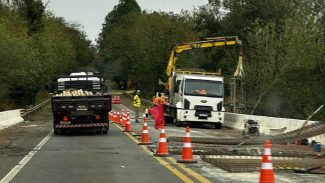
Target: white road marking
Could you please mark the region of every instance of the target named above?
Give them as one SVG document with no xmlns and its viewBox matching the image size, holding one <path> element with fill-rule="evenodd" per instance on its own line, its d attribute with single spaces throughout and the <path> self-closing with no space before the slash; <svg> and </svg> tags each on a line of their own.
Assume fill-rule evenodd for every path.
<svg viewBox="0 0 325 183">
<path fill-rule="evenodd" d="M 0 183 L 7 183 L 11 181 L 22 169 L 31 159 L 42 147 L 50 138 L 53 134 L 53 129 L 38 145 L 34 147 L 34 149 L 27 154 L 16 166 L 12 169 L 11 170 L 1 181 L 0 179 Z"/>
</svg>

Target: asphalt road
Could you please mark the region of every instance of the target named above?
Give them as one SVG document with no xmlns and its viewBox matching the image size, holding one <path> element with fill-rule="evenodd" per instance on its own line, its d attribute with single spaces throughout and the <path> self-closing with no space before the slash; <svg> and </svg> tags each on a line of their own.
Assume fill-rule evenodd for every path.
<svg viewBox="0 0 325 183">
<path fill-rule="evenodd" d="M 142 182 L 154 183 L 159 182 L 231 182 L 258 182 L 259 172 L 237 173 L 236 174 L 227 172 L 203 161 L 198 156 L 194 156 L 198 163 L 185 166 L 180 164 L 175 163 L 175 159 L 179 159 L 180 155 L 174 155 L 168 158 L 157 158 L 152 156 L 152 152 L 142 146 L 136 144 L 137 139 L 124 133 L 114 125 L 110 124 L 110 130 L 108 135 L 101 135 L 92 133 L 78 132 L 68 135 L 56 136 L 49 132 L 52 130 L 52 115 L 48 106 L 44 111 L 34 116 L 31 120 L 0 131 L 0 180 L 9 175 L 13 177 L 11 182 L 22 182 L 27 183 L 42 182 L 114 182 L 118 183 L 131 182 L 133 183 Z M 222 137 L 232 137 L 240 135 L 240 132 L 224 128 L 220 130 L 216 130 L 211 126 L 195 126 L 191 128 L 191 136 Z M 323 182 L 325 175 L 293 174 L 292 172 L 280 171 L 275 173 L 277 182 Z M 184 134 L 184 128 L 176 127 L 169 123 L 166 127 L 167 135 L 174 135 L 179 136 Z M 154 123 L 152 119 L 148 119 L 149 128 L 151 141 L 156 145 L 158 140 L 159 132 L 153 128 Z M 142 128 L 141 123 L 135 124 L 132 119 L 132 127 L 133 131 L 139 134 Z M 127 98 L 122 98 L 122 103 L 131 109 L 131 102 Z M 114 105 L 114 110 L 120 111 L 123 105 Z"/>
<path fill-rule="evenodd" d="M 155 158 L 149 150 L 136 144 L 134 139 L 131 138 L 114 125 L 110 124 L 110 129 L 108 135 L 97 134 L 90 132 L 81 131 L 66 135 L 53 135 L 52 128 L 52 117 L 49 106 L 45 111 L 39 114 L 34 118 L 29 121 L 1 131 L 0 134 L 0 144 L 1 148 L 0 161 L 0 177 L 1 183 L 9 181 L 14 183 L 63 182 L 106 182 L 123 183 L 131 182 L 135 183 L 154 182 L 174 182 L 198 182 L 195 178 L 190 176 L 175 163 L 165 158 Z M 117 104 L 116 108 L 121 107 Z"/>
<path fill-rule="evenodd" d="M 104 135 L 84 132 L 76 132 L 69 135 L 56 136 L 51 132 L 48 139 L 45 143 L 25 165 L 22 169 L 18 168 L 15 172 L 16 174 L 10 182 L 16 183 L 23 182 L 21 183 L 68 182 L 114 182 L 118 183 L 131 182 L 135 183 L 152 182 L 162 183 L 171 182 L 183 182 L 180 178 L 170 171 L 140 146 L 134 142 L 118 128 L 113 125 L 111 125 L 108 135 Z M 52 116 L 45 112 L 42 117 L 32 121 L 36 124 L 28 123 L 29 129 L 43 125 L 45 129 L 41 130 L 42 132 L 35 133 L 37 137 L 46 135 L 51 128 Z M 24 155 L 33 150 L 33 146 L 43 139 L 39 138 L 31 138 L 30 136 L 23 138 L 15 136 L 21 139 L 21 145 L 25 142 L 27 147 L 21 153 Z M 15 158 L 8 158 L 12 153 L 2 159 L 7 159 L 7 168 L 1 169 L 1 178 L 5 177 L 5 172 L 9 172 L 11 165 L 12 169 L 22 159 L 22 155 Z M 18 129 L 22 128 L 22 130 L 14 132 L 23 135 L 22 131 L 27 128 L 25 123 L 17 126 L 13 132 Z M 25 141 L 36 141 L 33 143 L 29 143 Z"/>
<path fill-rule="evenodd" d="M 32 150 L 52 129 L 52 116 L 50 112 L 50 108 L 48 105 L 44 110 L 40 112 L 35 116 L 33 118 L 14 126 L 0 131 L 0 180 Z"/>
<path fill-rule="evenodd" d="M 11 182 L 15 183 L 38 182 L 42 183 L 47 182 L 74 182 L 78 183 L 83 182 L 131 182 L 135 183 L 152 182 L 159 182 L 163 183 L 170 182 L 182 182 L 179 178 L 169 171 L 151 156 L 145 153 L 143 149 L 128 138 L 128 137 L 115 127 L 112 127 L 108 135 L 81 134 L 65 136 L 52 136 L 46 144 L 14 178 Z"/>
</svg>

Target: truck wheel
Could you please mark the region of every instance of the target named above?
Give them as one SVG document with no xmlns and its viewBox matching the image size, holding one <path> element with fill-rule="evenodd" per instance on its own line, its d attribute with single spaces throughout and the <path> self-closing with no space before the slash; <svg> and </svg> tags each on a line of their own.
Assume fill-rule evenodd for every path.
<svg viewBox="0 0 325 183">
<path fill-rule="evenodd" d="M 222 123 L 216 123 L 215 126 L 216 129 L 221 129 L 222 125 Z"/>
<path fill-rule="evenodd" d="M 174 119 L 174 121 L 177 127 L 181 127 L 183 123 L 182 122 L 177 120 L 178 119 Z"/>
<path fill-rule="evenodd" d="M 54 133 L 55 135 L 59 135 L 60 134 L 59 129 L 55 128 L 54 129 Z"/>
<path fill-rule="evenodd" d="M 166 123 L 172 123 L 173 122 L 172 118 L 168 116 L 164 116 L 164 119 Z"/>
<path fill-rule="evenodd" d="M 60 121 L 59 119 L 60 118 L 54 115 L 53 118 L 53 124 L 54 134 L 56 135 L 60 135 L 60 129 L 59 129 L 55 127 L 57 123 L 58 125 Z"/>
</svg>

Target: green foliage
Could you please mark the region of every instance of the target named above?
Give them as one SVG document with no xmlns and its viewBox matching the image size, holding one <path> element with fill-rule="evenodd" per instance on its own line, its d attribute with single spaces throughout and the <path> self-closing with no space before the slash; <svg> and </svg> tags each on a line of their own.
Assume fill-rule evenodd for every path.
<svg viewBox="0 0 325 183">
<path fill-rule="evenodd" d="M 34 33 L 40 32 L 42 30 L 43 26 L 43 20 L 42 22 L 43 15 L 45 12 L 45 7 L 42 2 L 41 0 L 24 0 L 24 4 L 23 11 L 25 11 L 25 15 L 27 20 L 28 26 L 28 34 L 31 35 Z"/>
<path fill-rule="evenodd" d="M 170 49 L 170 47 L 178 42 L 193 40 L 195 36 L 192 32 L 192 25 L 183 18 L 172 14 L 158 13 L 144 13 L 132 12 L 125 16 L 121 20 L 121 24 L 112 28 L 107 32 L 101 32 L 105 37 L 99 51 L 106 65 L 105 72 L 108 78 L 114 80 L 117 84 L 127 82 L 132 86 L 136 88 L 145 89 L 145 93 L 150 95 L 159 89 L 158 82 L 159 79 L 166 79 L 165 72 Z"/>
<path fill-rule="evenodd" d="M 199 37 L 226 36 L 239 36 L 243 40 L 244 56 L 244 69 L 246 73 L 245 83 L 247 84 L 247 105 L 257 107 L 255 113 L 264 115 L 299 118 L 304 118 L 312 111 L 320 105 L 325 103 L 324 83 L 325 63 L 325 2 L 318 0 L 268 0 L 264 1 L 248 0 L 209 0 L 209 4 L 198 8 L 191 13 L 186 12 L 180 15 L 175 15 L 158 12 L 149 13 L 145 12 L 140 13 L 138 6 L 127 6 L 132 8 L 121 10 L 127 3 L 121 2 L 107 15 L 99 41 L 99 56 L 94 64 L 102 68 L 108 77 L 118 83 L 127 81 L 134 87 L 143 89 L 150 94 L 159 89 L 157 82 L 158 78 L 165 78 L 165 69 L 170 49 L 175 43 L 195 40 Z M 230 78 L 234 72 L 238 58 L 238 48 L 215 48 L 185 53 L 180 56 L 177 66 L 179 68 L 203 68 L 211 72 L 221 67 L 225 78 Z M 324 119 L 324 112 L 317 115 L 315 119 Z"/>
<path fill-rule="evenodd" d="M 3 110 L 26 105 L 31 104 L 35 101 L 35 97 L 39 90 L 43 89 L 50 83 L 54 76 L 67 73 L 82 65 L 86 65 L 91 62 L 94 56 L 94 50 L 90 49 L 90 43 L 85 37 L 84 33 L 81 32 L 77 26 L 67 24 L 63 19 L 50 16 L 52 15 L 37 14 L 38 10 L 43 6 L 40 1 L 17 1 L 12 6 L 4 3 L 0 3 L 0 70 L 1 74 L 0 79 L 0 110 Z M 29 13 L 30 19 L 26 19 L 24 7 L 24 2 L 33 3 L 37 3 L 28 8 L 32 9 Z"/>
</svg>

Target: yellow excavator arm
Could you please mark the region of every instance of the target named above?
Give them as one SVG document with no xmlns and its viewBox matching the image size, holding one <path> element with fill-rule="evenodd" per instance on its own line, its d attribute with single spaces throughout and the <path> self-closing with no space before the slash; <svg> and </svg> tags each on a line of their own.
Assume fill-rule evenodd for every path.
<svg viewBox="0 0 325 183">
<path fill-rule="evenodd" d="M 168 79 L 168 89 L 170 90 L 171 88 L 172 76 L 176 69 L 176 65 L 177 55 L 183 52 L 183 51 L 195 49 L 204 48 L 215 47 L 233 45 L 241 45 L 241 41 L 239 40 L 238 36 L 234 36 L 230 37 L 222 37 L 206 38 L 205 40 L 201 41 L 185 43 L 175 45 L 172 49 L 167 67 L 166 72 Z"/>
</svg>

